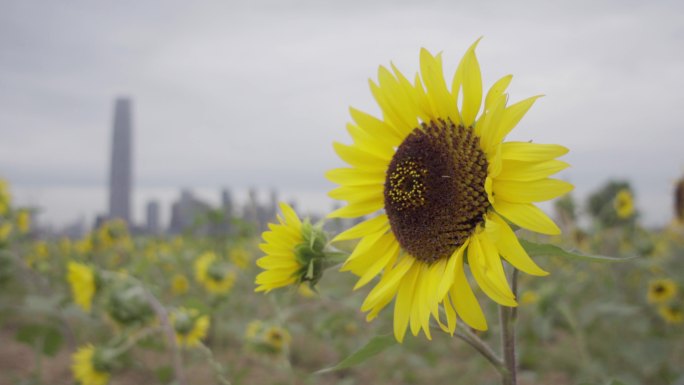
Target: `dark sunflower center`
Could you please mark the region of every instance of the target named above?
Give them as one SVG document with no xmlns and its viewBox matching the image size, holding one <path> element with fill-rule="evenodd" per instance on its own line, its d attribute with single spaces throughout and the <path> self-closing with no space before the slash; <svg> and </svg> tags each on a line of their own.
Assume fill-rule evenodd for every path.
<svg viewBox="0 0 684 385">
<path fill-rule="evenodd" d="M 438 120 L 417 128 L 400 144 L 388 168 L 384 188 L 385 209 L 393 232 L 402 247 L 415 258 L 430 263 L 450 256 L 471 235 L 478 225 L 484 222 L 484 215 L 490 206 L 485 188 L 487 169 L 486 156 L 479 146 L 479 138 L 473 134 L 472 129 L 454 125 L 450 122 Z"/>
<path fill-rule="evenodd" d="M 654 289 L 655 293 L 660 294 L 664 293 L 666 290 L 664 286 L 662 285 L 656 285 Z"/>
</svg>

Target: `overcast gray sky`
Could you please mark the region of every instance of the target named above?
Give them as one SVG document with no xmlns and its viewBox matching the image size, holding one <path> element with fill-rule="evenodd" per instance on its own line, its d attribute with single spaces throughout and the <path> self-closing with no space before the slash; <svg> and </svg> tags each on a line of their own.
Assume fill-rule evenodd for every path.
<svg viewBox="0 0 684 385">
<path fill-rule="evenodd" d="M 576 184 L 579 197 L 613 177 L 628 178 L 636 186 L 638 203 L 649 223 L 663 223 L 670 219 L 672 182 L 684 172 L 684 95 L 684 7 L 681 2 L 613 1 L 501 1 L 468 1 L 419 2 L 399 1 L 151 1 L 68 1 L 50 2 L 1 0 L 0 11 L 0 174 L 13 184 L 18 201 L 44 205 L 44 219 L 60 222 L 105 209 L 106 195 L 99 200 L 80 199 L 78 191 L 104 191 L 107 179 L 113 98 L 124 94 L 134 98 L 135 183 L 141 190 L 187 187 L 279 188 L 294 195 L 297 191 L 320 192 L 319 206 L 331 185 L 323 177 L 325 170 L 341 164 L 332 151 L 331 141 L 349 141 L 344 128 L 350 105 L 377 114 L 366 80 L 376 76 L 377 66 L 392 61 L 406 74 L 417 71 L 420 46 L 443 54 L 449 79 L 465 49 L 478 37 L 485 36 L 477 49 L 486 86 L 507 73 L 515 74 L 510 91 L 512 101 L 541 93 L 547 96 L 537 102 L 510 139 L 564 144 L 572 150 L 566 158 L 573 166 L 561 176 Z M 51 191 L 71 191 L 58 199 Z"/>
</svg>

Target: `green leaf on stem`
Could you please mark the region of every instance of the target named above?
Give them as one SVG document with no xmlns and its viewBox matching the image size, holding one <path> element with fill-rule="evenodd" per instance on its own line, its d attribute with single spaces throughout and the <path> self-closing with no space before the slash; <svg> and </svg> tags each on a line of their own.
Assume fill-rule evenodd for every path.
<svg viewBox="0 0 684 385">
<path fill-rule="evenodd" d="M 393 335 L 382 335 L 373 337 L 366 345 L 343 360 L 335 366 L 319 370 L 314 374 L 321 374 L 348 368 L 362 363 L 368 359 L 382 352 L 392 346 L 396 345 L 396 340 Z"/>
<path fill-rule="evenodd" d="M 596 255 L 588 255 L 575 251 L 568 251 L 558 246 L 545 243 L 538 243 L 522 239 L 518 239 L 523 247 L 531 257 L 538 257 L 542 256 L 559 257 L 591 262 L 621 262 L 634 259 L 636 257 L 615 257 Z"/>
<path fill-rule="evenodd" d="M 58 330 L 53 327 L 42 325 L 30 324 L 32 325 L 26 325 L 20 328 L 15 336 L 16 340 L 27 345 L 40 350 L 42 354 L 52 357 L 56 355 L 62 345 L 63 339 L 62 335 Z"/>
</svg>

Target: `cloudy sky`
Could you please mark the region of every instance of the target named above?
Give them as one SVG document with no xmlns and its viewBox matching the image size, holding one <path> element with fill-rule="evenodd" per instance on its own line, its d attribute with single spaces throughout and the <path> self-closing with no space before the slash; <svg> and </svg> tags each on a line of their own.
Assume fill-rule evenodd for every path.
<svg viewBox="0 0 684 385">
<path fill-rule="evenodd" d="M 0 10 L 0 175 L 11 181 L 18 202 L 41 205 L 45 222 L 63 223 L 105 210 L 113 99 L 120 94 L 134 99 L 136 204 L 140 208 L 146 198 L 184 187 L 212 190 L 227 186 L 239 192 L 251 186 L 261 189 L 279 187 L 287 199 L 299 196 L 302 206 L 322 210 L 329 204 L 324 195 L 331 185 L 323 177 L 324 171 L 340 164 L 332 150 L 331 141 L 349 141 L 344 130 L 350 105 L 377 114 L 366 80 L 375 77 L 378 65 L 393 62 L 406 74 L 417 71 L 419 47 L 443 52 L 449 79 L 465 49 L 478 37 L 485 36 L 477 49 L 486 86 L 507 73 L 515 74 L 510 91 L 512 101 L 542 93 L 547 96 L 537 102 L 510 139 L 564 144 L 572 150 L 566 159 L 573 166 L 561 176 L 576 184 L 579 198 L 611 178 L 626 178 L 636 186 L 638 203 L 648 223 L 657 224 L 670 220 L 672 183 L 684 173 L 684 6 L 674 1 L 573 1 L 564 3 L 541 1 L 444 1 L 440 2 L 378 1 L 183 1 L 49 2 L 1 0 Z"/>
</svg>

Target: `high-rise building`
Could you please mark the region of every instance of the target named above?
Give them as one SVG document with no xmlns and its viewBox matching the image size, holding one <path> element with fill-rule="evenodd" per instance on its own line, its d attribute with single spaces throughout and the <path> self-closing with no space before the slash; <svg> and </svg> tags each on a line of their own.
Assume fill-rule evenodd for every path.
<svg viewBox="0 0 684 385">
<path fill-rule="evenodd" d="M 129 226 L 131 223 L 131 196 L 132 174 L 132 104 L 130 99 L 126 98 L 118 98 L 115 102 L 113 125 L 113 130 L 111 160 L 109 183 L 109 208 L 108 219 L 120 219 L 125 221 Z"/>
<path fill-rule="evenodd" d="M 159 215 L 160 217 L 159 206 L 159 202 L 155 201 L 148 201 L 146 208 L 146 230 L 149 234 L 156 235 L 160 234 L 161 230 L 160 222 Z"/>
</svg>

